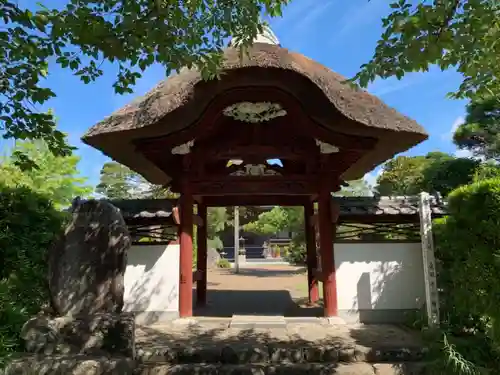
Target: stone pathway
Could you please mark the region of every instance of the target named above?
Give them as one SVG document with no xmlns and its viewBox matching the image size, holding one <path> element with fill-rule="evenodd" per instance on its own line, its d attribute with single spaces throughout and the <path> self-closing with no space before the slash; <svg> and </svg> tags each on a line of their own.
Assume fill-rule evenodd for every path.
<svg viewBox="0 0 500 375">
<path fill-rule="evenodd" d="M 195 316 L 212 317 L 224 317 L 229 318 L 235 315 L 276 315 L 288 317 L 309 317 L 322 316 L 322 307 L 308 307 L 304 303 L 307 299 L 307 277 L 306 270 L 302 267 L 283 265 L 260 265 L 241 269 L 237 275 L 234 270 L 214 269 L 208 271 L 207 307 L 197 308 L 194 312 Z"/>
<path fill-rule="evenodd" d="M 389 325 L 331 325 L 320 320 L 316 323 L 288 323 L 285 328 L 271 328 L 249 329 L 229 328 L 230 319 L 222 319 L 199 319 L 189 322 L 179 321 L 164 325 L 138 326 L 136 332 L 136 341 L 138 346 L 142 348 L 164 346 L 182 346 L 191 347 L 207 345 L 235 345 L 243 342 L 248 345 L 273 343 L 284 343 L 310 345 L 322 345 L 361 346 L 366 348 L 385 347 L 401 348 L 406 347 L 419 347 L 423 344 L 417 333 L 400 327 Z"/>
</svg>

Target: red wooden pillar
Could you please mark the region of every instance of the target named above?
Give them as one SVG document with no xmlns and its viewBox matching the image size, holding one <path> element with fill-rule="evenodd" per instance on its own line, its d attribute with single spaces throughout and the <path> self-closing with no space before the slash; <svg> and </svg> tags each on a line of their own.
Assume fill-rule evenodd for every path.
<svg viewBox="0 0 500 375">
<path fill-rule="evenodd" d="M 314 210 L 313 202 L 311 201 L 304 205 L 305 241 L 306 239 L 306 258 L 307 266 L 308 288 L 309 303 L 312 304 L 316 303 L 319 299 L 319 294 L 318 281 L 316 275 L 317 261 L 315 233 L 312 221 Z"/>
<path fill-rule="evenodd" d="M 207 289 L 207 208 L 205 204 L 199 203 L 197 207 L 198 209 L 198 215 L 202 221 L 202 225 L 197 225 L 197 269 L 198 277 L 196 291 L 196 298 L 197 306 L 202 307 L 206 305 Z"/>
<path fill-rule="evenodd" d="M 334 254 L 333 242 L 335 237 L 334 213 L 332 211 L 332 199 L 330 190 L 326 188 L 322 188 L 318 196 L 318 221 L 320 240 L 321 264 L 323 279 L 324 317 L 336 316 L 338 312 L 337 299 L 337 293 Z"/>
<path fill-rule="evenodd" d="M 180 317 L 190 317 L 193 313 L 193 303 L 192 299 L 193 277 L 192 267 L 193 261 L 193 242 L 192 238 L 193 232 L 193 197 L 189 188 L 185 188 L 181 194 L 180 203 L 180 256 L 179 291 L 179 313 Z"/>
</svg>

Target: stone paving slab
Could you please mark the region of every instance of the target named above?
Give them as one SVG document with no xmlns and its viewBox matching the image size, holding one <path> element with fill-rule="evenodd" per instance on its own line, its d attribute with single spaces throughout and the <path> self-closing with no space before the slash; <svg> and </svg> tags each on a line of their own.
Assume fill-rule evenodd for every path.
<svg viewBox="0 0 500 375">
<path fill-rule="evenodd" d="M 189 324 L 179 324 L 175 323 L 145 326 L 137 326 L 136 333 L 136 343 L 140 345 L 169 345 L 176 344 L 189 345 L 199 343 L 236 343 L 246 339 L 248 343 L 269 342 L 295 342 L 340 344 L 351 343 L 369 347 L 375 345 L 391 346 L 395 347 L 423 345 L 418 333 L 404 328 L 392 325 L 369 325 L 357 324 L 335 325 L 316 323 L 295 323 L 289 322 L 285 328 L 265 329 L 254 329 L 250 330 L 228 327 L 228 321 L 213 322 L 203 321 L 199 323 L 194 320 Z"/>
<path fill-rule="evenodd" d="M 270 329 L 277 328 L 286 329 L 287 323 L 284 316 L 272 316 L 250 315 L 233 315 L 228 328 L 253 329 Z"/>
</svg>

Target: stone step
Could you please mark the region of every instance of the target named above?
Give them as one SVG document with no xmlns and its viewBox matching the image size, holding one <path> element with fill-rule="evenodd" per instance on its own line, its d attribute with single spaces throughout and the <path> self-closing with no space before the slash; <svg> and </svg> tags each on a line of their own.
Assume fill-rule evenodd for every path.
<svg viewBox="0 0 500 375">
<path fill-rule="evenodd" d="M 390 363 L 282 363 L 275 364 L 271 363 L 257 364 L 204 364 L 198 363 L 173 365 L 169 363 L 155 362 L 140 363 L 126 358 L 92 357 L 77 355 L 53 356 L 31 356 L 21 357 L 11 362 L 3 372 L 0 371 L 1 375 L 220 375 L 291 375 L 295 374 L 324 375 L 433 375 L 426 371 L 426 362 Z"/>
<path fill-rule="evenodd" d="M 225 346 L 204 344 L 198 346 L 185 347 L 181 346 L 138 347 L 136 351 L 136 359 L 140 362 L 163 362 L 175 364 L 204 363 L 246 364 L 257 363 L 279 363 L 283 362 L 298 363 L 316 362 L 321 363 L 350 363 L 363 362 L 372 363 L 389 362 L 393 363 L 410 362 L 417 362 L 424 359 L 426 350 L 421 347 L 367 347 L 359 345 L 345 346 L 283 343 L 265 343 L 251 346 L 247 344 Z"/>
<path fill-rule="evenodd" d="M 2 373 L 0 369 L 0 375 L 134 375 L 138 366 L 136 362 L 127 358 L 94 357 L 82 355 L 58 355 L 52 356 L 23 354 L 9 363 Z"/>
<path fill-rule="evenodd" d="M 369 364 L 365 363 L 343 364 L 324 364 L 319 363 L 297 364 L 257 364 L 235 365 L 221 364 L 217 365 L 213 364 L 190 364 L 174 365 L 155 363 L 139 365 L 133 375 L 307 375 L 419 375 L 431 375 L 430 372 L 426 372 L 425 364 L 421 363 L 393 364 Z"/>
</svg>

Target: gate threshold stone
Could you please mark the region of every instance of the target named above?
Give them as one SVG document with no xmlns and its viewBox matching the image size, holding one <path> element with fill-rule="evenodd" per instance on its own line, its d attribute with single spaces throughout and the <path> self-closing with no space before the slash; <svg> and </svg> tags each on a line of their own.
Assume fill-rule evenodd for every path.
<svg viewBox="0 0 500 375">
<path fill-rule="evenodd" d="M 287 323 L 284 316 L 274 316 L 252 315 L 233 315 L 232 319 L 230 323 L 230 328 L 255 329 L 280 328 L 286 328 Z"/>
</svg>

